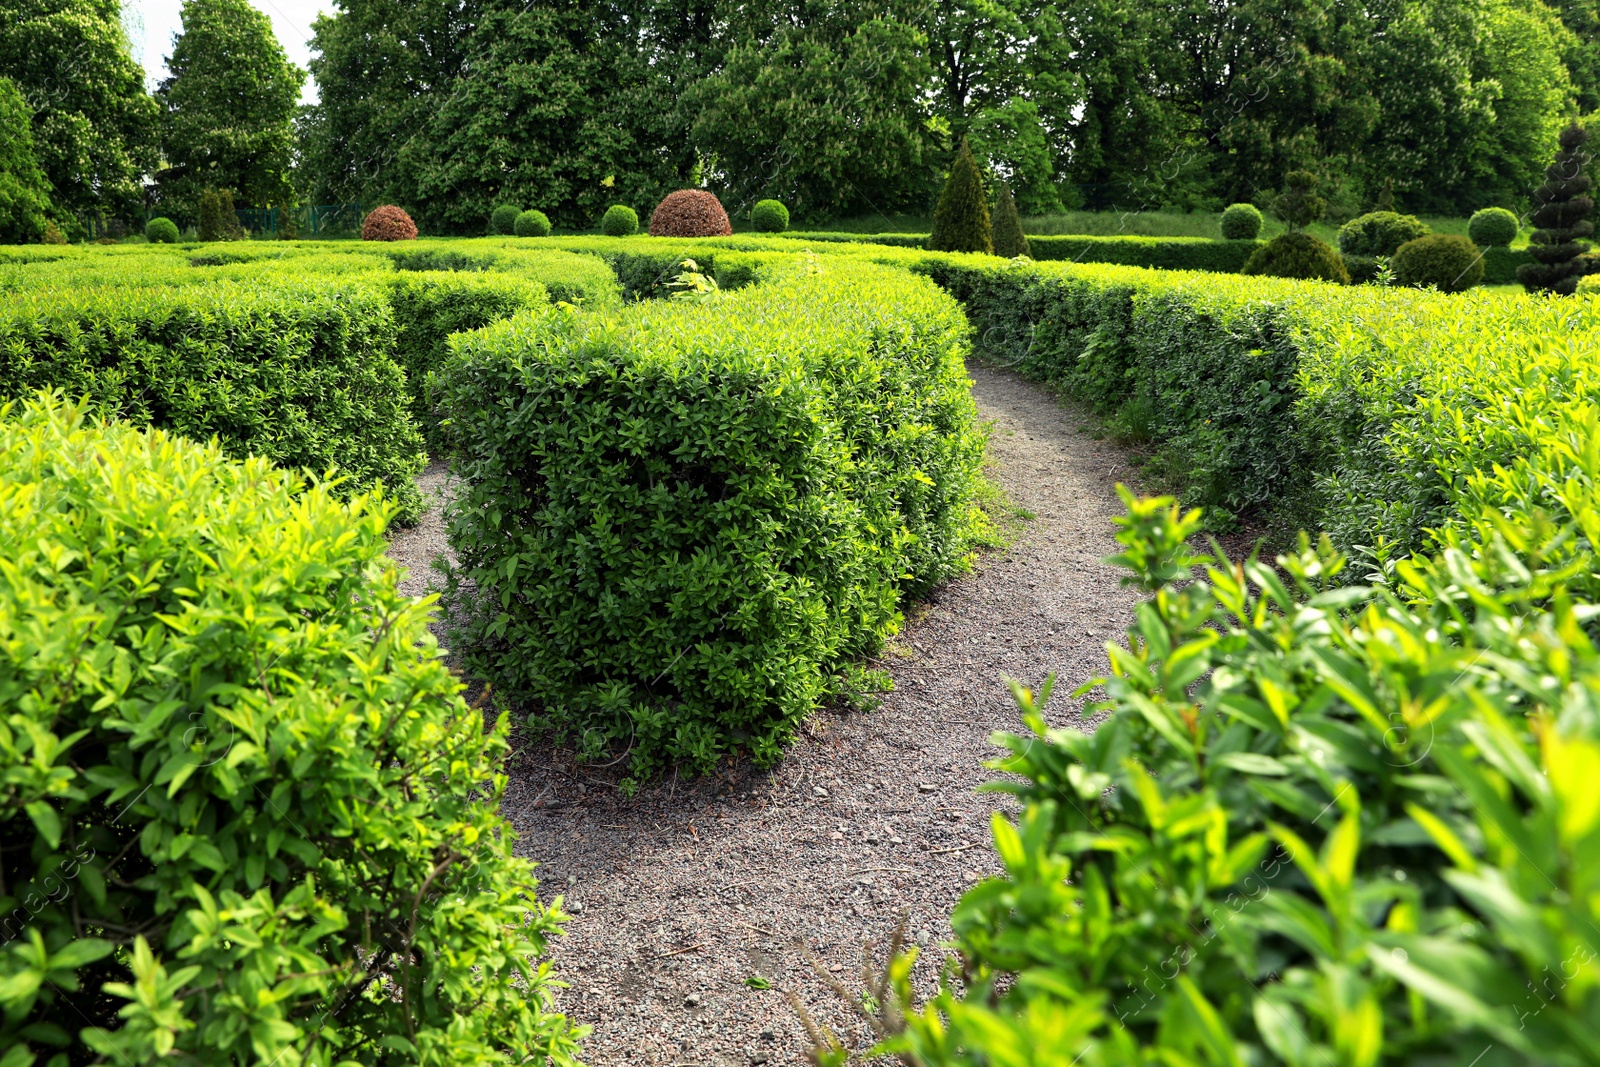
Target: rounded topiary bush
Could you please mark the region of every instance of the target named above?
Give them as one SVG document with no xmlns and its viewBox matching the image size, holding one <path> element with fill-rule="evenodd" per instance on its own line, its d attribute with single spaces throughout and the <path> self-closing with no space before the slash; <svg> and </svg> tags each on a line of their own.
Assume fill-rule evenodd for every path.
<svg viewBox="0 0 1600 1067">
<path fill-rule="evenodd" d="M 414 240 L 418 235 L 418 230 L 411 218 L 403 209 L 393 205 L 384 205 L 374 209 L 363 221 L 361 235 L 363 240 L 384 241 Z"/>
<path fill-rule="evenodd" d="M 149 220 L 146 224 L 144 231 L 147 239 L 153 243 L 174 243 L 179 239 L 180 233 L 178 228 L 173 220 L 163 217 L 159 217 Z"/>
<path fill-rule="evenodd" d="M 1302 231 L 1284 233 L 1264 244 L 1253 253 L 1242 269 L 1243 274 L 1310 280 L 1321 280 L 1349 285 L 1350 276 L 1338 252 L 1326 243 Z"/>
<path fill-rule="evenodd" d="M 551 233 L 551 224 L 549 218 L 541 211 L 534 209 L 529 209 L 518 214 L 514 223 L 514 232 L 517 237 L 545 237 Z"/>
<path fill-rule="evenodd" d="M 639 224 L 637 212 L 630 207 L 622 205 L 613 205 L 607 209 L 601 221 L 602 232 L 607 236 L 616 237 L 630 236 L 638 232 Z"/>
<path fill-rule="evenodd" d="M 1482 280 L 1484 270 L 1481 251 L 1467 238 L 1454 235 L 1434 234 L 1410 241 L 1398 249 L 1391 262 L 1396 281 L 1402 285 L 1417 287 L 1433 286 L 1445 292 L 1460 292 L 1475 286 Z"/>
<path fill-rule="evenodd" d="M 72 1062 L 390 1062 L 396 1034 L 427 1051 L 426 1062 L 573 1062 L 570 1026 L 547 1007 L 552 977 L 536 965 L 563 917 L 539 904 L 531 863 L 512 854 L 510 826 L 497 814 L 507 742 L 504 718 L 492 731 L 468 704 L 428 630 L 431 609 L 400 591 L 400 570 L 384 556 L 392 504 L 374 495 L 341 502 L 330 488 L 258 458 L 232 462 L 217 446 L 91 418 L 88 408 L 49 395 L 0 412 L 0 543 L 13 547 L 0 577 L 0 682 L 8 718 L 0 758 L 0 868 L 4 912 L 28 927 L 0 967 L 0 1039 L 7 1048 Z M 14 950 L 37 935 L 48 971 Z M 47 974 L 54 993 L 38 994 L 29 974 Z"/>
<path fill-rule="evenodd" d="M 672 192 L 658 204 L 651 216 L 648 231 L 652 236 L 694 237 L 731 235 L 731 226 L 725 210 L 717 197 L 707 190 L 687 189 Z"/>
<path fill-rule="evenodd" d="M 1483 248 L 1509 246 L 1519 233 L 1520 225 L 1516 215 L 1504 208 L 1493 207 L 1479 210 L 1470 217 L 1468 227 L 1468 237 L 1476 245 Z"/>
<path fill-rule="evenodd" d="M 1263 223 L 1263 217 L 1259 209 L 1249 203 L 1235 203 L 1223 211 L 1221 218 L 1221 234 L 1225 240 L 1254 240 L 1259 236 Z"/>
<path fill-rule="evenodd" d="M 490 218 L 490 230 L 492 234 L 509 236 L 514 234 L 516 221 L 522 210 L 516 206 L 508 204 L 502 204 L 497 206 L 492 210 Z"/>
<path fill-rule="evenodd" d="M 1350 220 L 1341 227 L 1338 233 L 1339 250 L 1347 256 L 1392 257 L 1401 245 L 1429 234 L 1430 228 L 1415 216 L 1388 211 L 1376 211 Z"/>
<path fill-rule="evenodd" d="M 774 199 L 764 199 L 757 202 L 750 211 L 750 220 L 754 229 L 761 232 L 782 232 L 788 229 L 790 218 L 789 212 L 785 205 Z"/>
</svg>

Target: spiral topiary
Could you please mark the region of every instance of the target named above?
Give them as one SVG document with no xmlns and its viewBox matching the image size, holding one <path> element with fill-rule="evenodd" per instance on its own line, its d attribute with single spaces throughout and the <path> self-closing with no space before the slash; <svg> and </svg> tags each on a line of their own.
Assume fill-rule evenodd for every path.
<svg viewBox="0 0 1600 1067">
<path fill-rule="evenodd" d="M 381 241 L 395 241 L 416 239 L 418 235 L 417 227 L 407 212 L 397 206 L 391 205 L 381 205 L 368 214 L 363 222 L 361 232 L 362 240 Z"/>
<path fill-rule="evenodd" d="M 515 223 L 522 211 L 519 207 L 509 204 L 500 204 L 493 209 L 490 218 L 490 233 L 498 235 L 510 236 L 514 233 Z"/>
<path fill-rule="evenodd" d="M 165 217 L 158 217 L 147 221 L 145 229 L 146 238 L 153 243 L 174 243 L 178 240 L 180 235 L 178 227 L 173 220 Z"/>
<path fill-rule="evenodd" d="M 1254 240 L 1259 236 L 1263 223 L 1263 217 L 1259 209 L 1249 203 L 1235 203 L 1227 208 L 1221 215 L 1221 234 L 1224 240 Z"/>
<path fill-rule="evenodd" d="M 604 234 L 611 237 L 621 237 L 633 235 L 638 232 L 639 224 L 637 212 L 630 207 L 622 205 L 613 205 L 607 209 L 601 221 L 601 229 Z"/>
<path fill-rule="evenodd" d="M 780 201 L 773 199 L 764 199 L 757 202 L 750 211 L 750 217 L 753 229 L 763 232 L 782 232 L 788 229 L 790 218 L 788 210 Z"/>
<path fill-rule="evenodd" d="M 1456 235 L 1434 234 L 1410 241 L 1399 248 L 1391 261 L 1396 281 L 1402 285 L 1417 287 L 1433 286 L 1444 292 L 1460 292 L 1475 286 L 1482 280 L 1484 269 L 1481 252 L 1472 241 Z"/>
<path fill-rule="evenodd" d="M 551 231 L 551 223 L 547 216 L 541 211 L 532 209 L 518 213 L 514 222 L 514 232 L 517 237 L 544 237 L 549 235 Z"/>
<path fill-rule="evenodd" d="M 1476 245 L 1482 248 L 1509 246 L 1517 236 L 1520 226 L 1516 215 L 1504 208 L 1493 207 L 1479 210 L 1470 217 L 1468 227 L 1468 237 Z"/>
<path fill-rule="evenodd" d="M 1375 211 L 1350 220 L 1341 227 L 1338 233 L 1339 250 L 1347 256 L 1392 257 L 1403 244 L 1430 234 L 1430 227 L 1414 216 L 1388 211 Z"/>
<path fill-rule="evenodd" d="M 695 237 L 732 235 L 731 226 L 725 210 L 717 197 L 707 190 L 686 189 L 672 192 L 658 204 L 651 216 L 648 231 L 652 236 Z"/>
<path fill-rule="evenodd" d="M 1584 169 L 1591 158 L 1586 148 L 1587 131 L 1574 122 L 1561 132 L 1558 139 L 1559 149 L 1552 164 L 1545 170 L 1546 180 L 1533 194 L 1534 206 L 1529 219 L 1537 228 L 1531 238 L 1529 253 L 1534 262 L 1521 264 L 1517 270 L 1518 281 L 1530 292 L 1548 292 L 1569 296 L 1576 291 L 1578 281 L 1588 273 L 1592 264 L 1586 255 L 1590 246 L 1585 239 L 1593 234 L 1594 226 L 1588 219 L 1595 205 L 1590 193 L 1593 183 Z"/>
<path fill-rule="evenodd" d="M 1350 284 L 1350 276 L 1337 251 L 1324 242 L 1302 231 L 1292 231 L 1278 236 L 1256 250 L 1242 269 L 1243 274 L 1307 280 L 1321 280 L 1344 284 Z"/>
</svg>

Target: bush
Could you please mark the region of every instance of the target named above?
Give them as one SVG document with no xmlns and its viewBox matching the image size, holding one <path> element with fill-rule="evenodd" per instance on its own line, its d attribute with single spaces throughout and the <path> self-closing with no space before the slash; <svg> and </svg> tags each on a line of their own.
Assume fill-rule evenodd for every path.
<svg viewBox="0 0 1600 1067">
<path fill-rule="evenodd" d="M 1340 284 L 1350 284 L 1350 277 L 1338 253 L 1330 246 L 1318 239 L 1301 231 L 1292 231 L 1279 235 L 1258 248 L 1251 255 L 1240 272 L 1246 275 L 1263 275 L 1271 277 L 1328 281 Z"/>
<path fill-rule="evenodd" d="M 495 207 L 491 213 L 490 220 L 490 233 L 496 235 L 510 236 L 514 234 L 516 221 L 522 212 L 519 207 L 508 204 L 502 204 Z"/>
<path fill-rule="evenodd" d="M 173 220 L 163 217 L 158 217 L 148 221 L 145 227 L 145 233 L 148 240 L 152 243 L 174 243 L 178 241 L 180 234 L 177 226 Z"/>
<path fill-rule="evenodd" d="M 1518 279 L 1528 291 L 1570 295 L 1591 265 L 1585 255 L 1589 247 L 1587 239 L 1595 230 L 1588 217 L 1593 212 L 1594 200 L 1588 195 L 1593 184 L 1585 169 L 1590 158 L 1586 148 L 1587 132 L 1575 121 L 1559 134 L 1559 149 L 1553 162 L 1546 170 L 1546 181 L 1533 192 L 1534 208 L 1529 218 L 1536 227 L 1528 251 L 1533 261 L 1518 268 Z"/>
<path fill-rule="evenodd" d="M 604 234 L 611 237 L 630 236 L 638 232 L 639 222 L 637 213 L 633 208 L 622 205 L 612 205 L 605 213 L 601 221 L 601 229 Z"/>
<path fill-rule="evenodd" d="M 1493 207 L 1482 209 L 1474 213 L 1468 221 L 1468 238 L 1480 248 L 1507 247 L 1516 239 L 1520 229 L 1519 221 L 1514 213 L 1504 208 Z"/>
<path fill-rule="evenodd" d="M 764 199 L 757 202 L 750 211 L 750 220 L 755 231 L 773 233 L 782 232 L 788 229 L 790 220 L 789 211 L 780 201 L 773 199 Z"/>
<path fill-rule="evenodd" d="M 417 239 L 418 230 L 411 218 L 403 209 L 393 205 L 385 205 L 376 208 L 366 216 L 362 224 L 361 233 L 362 239 L 368 241 L 396 241 Z"/>
<path fill-rule="evenodd" d="M 203 242 L 241 240 L 245 235 L 238 219 L 231 190 L 208 188 L 202 191 L 199 203 L 198 238 Z"/>
<path fill-rule="evenodd" d="M 1284 191 L 1273 199 L 1273 210 L 1292 232 L 1296 232 L 1323 217 L 1326 210 L 1326 201 L 1314 192 L 1320 183 L 1315 175 L 1307 171 L 1292 171 L 1287 174 Z"/>
<path fill-rule="evenodd" d="M 1029 255 L 1031 250 L 1028 239 L 1024 233 L 1015 201 L 1008 184 L 1000 181 L 996 207 L 993 218 L 992 237 L 994 254 L 1007 258 Z"/>
<path fill-rule="evenodd" d="M 981 173 L 965 137 L 963 137 L 936 207 L 927 248 L 937 251 L 993 253 L 993 246 L 990 216 Z"/>
<path fill-rule="evenodd" d="M 731 226 L 724 208 L 716 196 L 708 191 L 699 189 L 686 189 L 671 193 L 659 203 L 652 214 L 648 232 L 654 236 L 689 237 L 724 236 L 732 233 Z"/>
<path fill-rule="evenodd" d="M 855 657 L 875 648 L 897 623 L 899 605 L 963 567 L 982 442 L 962 363 L 967 327 L 955 302 L 904 271 L 853 262 L 778 269 L 778 280 L 695 302 L 651 302 L 603 318 L 551 310 L 455 337 L 440 396 L 465 485 L 446 513 L 450 540 L 458 555 L 445 595 L 454 628 L 449 643 L 469 672 L 492 681 L 496 694 L 535 710 L 529 722 L 593 756 L 625 752 L 636 776 L 678 763 L 702 771 L 736 748 L 766 765 Z"/>
<path fill-rule="evenodd" d="M 1253 241 L 1259 236 L 1264 221 L 1260 211 L 1253 205 L 1246 203 L 1235 203 L 1223 211 L 1221 218 L 1221 235 L 1224 240 Z"/>
<path fill-rule="evenodd" d="M 1353 284 L 1374 283 L 1385 260 L 1375 256 L 1341 254 L 1341 260 Z"/>
<path fill-rule="evenodd" d="M 524 238 L 549 236 L 551 230 L 551 224 L 549 219 L 542 211 L 531 209 L 517 215 L 514 224 L 515 236 Z"/>
<path fill-rule="evenodd" d="M 1391 261 L 1398 284 L 1416 287 L 1434 286 L 1445 292 L 1460 292 L 1475 286 L 1481 281 L 1484 271 L 1481 252 L 1470 240 L 1459 236 L 1438 234 L 1410 241 L 1399 249 Z"/>
<path fill-rule="evenodd" d="M 91 424 L 84 410 L 46 397 L 0 418 L 0 542 L 12 547 L 0 577 L 0 691 L 7 693 L 0 796 L 5 944 L 0 951 L 0 1041 L 16 1061 L 150 1063 L 175 1057 L 195 1062 L 573 1063 L 575 1032 L 550 1006 L 554 976 L 540 962 L 565 916 L 538 903 L 531 863 L 513 855 L 511 827 L 495 811 L 504 787 L 505 722 L 490 732 L 439 655 L 426 602 L 399 593 L 400 572 L 383 557 L 390 504 L 369 496 L 341 504 L 327 489 L 257 459 L 231 463 L 220 450 L 119 424 Z"/>
<path fill-rule="evenodd" d="M 1133 503 L 1118 559 L 1152 593 L 1102 684 L 1109 718 L 1090 734 L 1045 725 L 1042 695 L 1017 692 L 1029 733 L 1003 740 L 1011 755 L 991 763 L 1023 805 L 1015 821 L 997 813 L 992 835 L 1005 872 L 968 890 L 951 915 L 965 984 L 912 1015 L 892 1049 L 918 1065 L 1072 1062 L 1099 1067 L 1176 1063 L 1472 1063 L 1493 1049 L 1497 1063 L 1581 1067 L 1600 1045 L 1600 992 L 1594 979 L 1600 912 L 1600 825 L 1593 792 L 1600 765 L 1600 657 L 1582 621 L 1592 613 L 1563 596 L 1564 573 L 1594 570 L 1593 548 L 1559 549 L 1561 533 L 1530 515 L 1485 515 L 1465 537 L 1413 562 L 1393 589 L 1336 588 L 1345 562 L 1326 546 L 1240 566 L 1193 553 L 1185 541 L 1198 524 L 1160 500 Z M 1057 1057 L 1012 1056 L 1011 1049 L 1059 1049 Z M 912 1000 L 903 962 L 897 980 L 900 1004 Z M 1593 481 L 1580 490 L 1593 508 Z"/>
<path fill-rule="evenodd" d="M 1353 219 L 1343 225 L 1338 232 L 1338 249 L 1347 256 L 1393 257 L 1402 244 L 1430 234 L 1429 227 L 1414 216 L 1381 211 L 1366 214 Z"/>
</svg>

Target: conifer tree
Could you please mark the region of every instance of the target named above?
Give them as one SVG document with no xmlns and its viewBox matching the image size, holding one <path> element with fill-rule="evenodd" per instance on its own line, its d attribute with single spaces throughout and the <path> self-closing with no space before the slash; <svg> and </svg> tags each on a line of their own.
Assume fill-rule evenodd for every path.
<svg viewBox="0 0 1600 1067">
<path fill-rule="evenodd" d="M 1023 230 L 1019 213 L 1008 183 L 1001 181 L 993 218 L 992 237 L 994 254 L 1008 258 L 1030 255 L 1029 243 Z"/>
<path fill-rule="evenodd" d="M 929 244 L 930 250 L 994 253 L 987 198 L 978 165 L 965 138 L 963 138 L 935 210 Z"/>
<path fill-rule="evenodd" d="M 1578 282 L 1587 271 L 1587 263 L 1582 257 L 1589 244 L 1581 239 L 1593 233 L 1594 225 L 1588 220 L 1595 203 L 1587 194 L 1592 184 L 1584 169 L 1590 158 L 1585 146 L 1587 133 L 1575 123 L 1565 128 L 1559 136 L 1560 149 L 1546 172 L 1546 180 L 1533 194 L 1534 207 L 1530 219 L 1537 228 L 1532 236 L 1529 253 L 1536 262 L 1520 265 L 1517 274 L 1519 282 L 1530 292 L 1544 291 L 1565 295 L 1575 292 Z"/>
</svg>

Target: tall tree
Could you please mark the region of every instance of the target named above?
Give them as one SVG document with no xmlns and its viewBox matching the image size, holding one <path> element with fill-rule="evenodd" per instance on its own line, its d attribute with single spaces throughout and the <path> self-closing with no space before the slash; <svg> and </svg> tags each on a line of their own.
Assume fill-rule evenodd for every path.
<svg viewBox="0 0 1600 1067">
<path fill-rule="evenodd" d="M 247 205 L 265 206 L 282 203 L 292 197 L 290 174 L 294 141 L 293 120 L 305 73 L 289 61 L 274 34 L 269 18 L 245 0 L 184 0 L 181 30 L 168 63 L 170 73 L 156 93 L 163 110 L 162 137 L 167 167 L 159 176 L 162 198 L 187 215 L 194 211 L 203 188 L 228 188 Z"/>
<path fill-rule="evenodd" d="M 67 214 L 130 215 L 139 208 L 143 175 L 156 164 L 157 107 L 145 90 L 143 69 L 130 56 L 117 0 L 0 0 L 0 76 L 10 76 L 28 103 L 35 149 L 57 206 Z"/>
<path fill-rule="evenodd" d="M 39 240 L 44 234 L 52 212 L 48 183 L 38 163 L 34 148 L 29 110 L 20 92 L 9 78 L 0 77 L 0 244 L 25 243 Z"/>
</svg>

